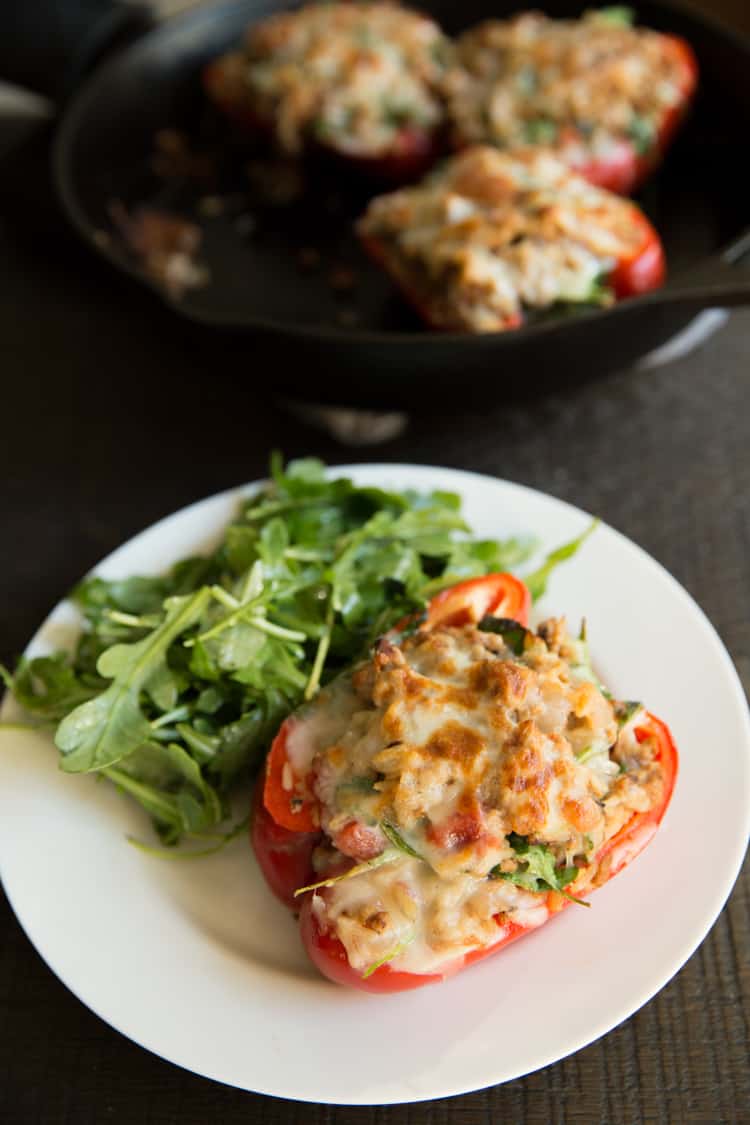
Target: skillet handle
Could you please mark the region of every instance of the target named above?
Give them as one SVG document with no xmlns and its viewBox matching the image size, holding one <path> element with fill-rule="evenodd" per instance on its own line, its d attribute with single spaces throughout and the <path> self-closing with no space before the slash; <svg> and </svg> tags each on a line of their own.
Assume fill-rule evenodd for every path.
<svg viewBox="0 0 750 1125">
<path fill-rule="evenodd" d="M 153 25 L 154 17 L 145 4 L 121 3 L 116 0 L 17 0 L 4 15 L 0 46 L 0 78 L 61 103 L 71 94 L 86 74 L 105 53 L 133 39 Z"/>
<path fill-rule="evenodd" d="M 708 259 L 705 263 L 693 269 L 683 279 L 679 276 L 673 281 L 669 281 L 664 288 L 649 295 L 652 303 L 686 308 L 731 307 L 750 305 L 750 270 L 742 270 L 743 259 L 750 258 L 750 229 L 722 255 Z"/>
</svg>

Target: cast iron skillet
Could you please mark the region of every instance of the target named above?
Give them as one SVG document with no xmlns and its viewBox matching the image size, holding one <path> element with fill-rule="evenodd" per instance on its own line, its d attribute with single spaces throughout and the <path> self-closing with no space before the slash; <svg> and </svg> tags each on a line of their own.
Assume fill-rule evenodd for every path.
<svg viewBox="0 0 750 1125">
<path fill-rule="evenodd" d="M 230 362 L 245 376 L 278 392 L 317 401 L 384 406 L 483 401 L 570 383 L 622 368 L 665 341 L 704 306 L 750 304 L 750 270 L 744 273 L 737 263 L 750 249 L 750 206 L 739 162 L 750 128 L 750 44 L 682 4 L 635 0 L 639 22 L 682 35 L 694 46 L 701 68 L 700 92 L 692 114 L 661 171 L 646 186 L 639 199 L 664 239 L 671 274 L 664 290 L 628 301 L 610 310 L 579 314 L 501 334 L 474 336 L 424 331 L 378 271 L 366 261 L 351 233 L 351 220 L 364 207 L 369 189 L 326 168 L 316 169 L 310 195 L 290 207 L 256 207 L 235 190 L 229 207 L 205 219 L 203 255 L 211 272 L 210 284 L 174 299 L 152 286 L 175 313 L 203 329 L 199 334 L 219 368 Z M 111 202 L 190 208 L 218 186 L 188 178 L 158 179 L 151 170 L 154 134 L 168 125 L 183 129 L 202 146 L 223 146 L 222 125 L 206 106 L 198 77 L 204 63 L 236 42 L 247 23 L 288 5 L 272 0 L 234 0 L 198 9 L 149 30 L 107 57 L 64 107 L 52 156 L 57 187 L 67 214 L 85 239 L 116 266 L 147 285 L 152 285 L 118 236 L 112 237 Z M 422 5 L 452 34 L 486 17 L 507 15 L 524 5 L 504 0 L 430 0 Z M 593 1 L 546 0 L 541 7 L 553 16 L 576 15 Z M 345 267 L 353 271 L 353 285 L 344 291 L 335 286 Z M 303 269 L 302 258 L 321 257 L 318 269 Z"/>
</svg>

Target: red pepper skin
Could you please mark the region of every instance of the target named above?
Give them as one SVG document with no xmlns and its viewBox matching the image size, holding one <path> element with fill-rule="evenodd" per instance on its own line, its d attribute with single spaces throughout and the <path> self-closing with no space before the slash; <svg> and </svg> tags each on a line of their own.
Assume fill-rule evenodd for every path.
<svg viewBox="0 0 750 1125">
<path fill-rule="evenodd" d="M 498 573 L 467 580 L 440 592 L 429 603 L 425 627 L 429 629 L 447 626 L 459 626 L 478 623 L 484 616 L 490 615 L 512 619 L 527 627 L 531 604 L 530 592 L 523 582 L 511 574 Z"/>
<path fill-rule="evenodd" d="M 291 830 L 278 824 L 266 808 L 263 799 L 263 785 L 259 783 L 255 787 L 250 832 L 251 843 L 266 883 L 278 899 L 293 910 L 299 909 L 299 900 L 295 900 L 294 893 L 297 888 L 311 884 L 316 878 L 312 864 L 312 852 L 323 836 L 319 831 L 305 832 Z"/>
<path fill-rule="evenodd" d="M 666 274 L 666 265 L 663 247 L 658 235 L 650 223 L 642 213 L 634 208 L 633 224 L 641 230 L 642 240 L 636 251 L 630 256 L 619 261 L 609 275 L 606 282 L 613 290 L 617 299 L 640 295 L 660 287 L 664 282 Z"/>
<path fill-rule="evenodd" d="M 384 152 L 373 155 L 360 155 L 348 154 L 335 146 L 319 140 L 309 143 L 310 150 L 325 155 L 343 168 L 353 171 L 360 176 L 387 186 L 398 186 L 419 179 L 436 161 L 444 146 L 440 131 L 405 125 L 398 131 L 390 148 Z M 224 59 L 220 57 L 207 65 L 202 72 L 203 88 L 209 99 L 224 115 L 250 137 L 268 141 L 273 141 L 273 127 L 271 123 L 258 116 L 244 90 L 239 87 Z"/>
<path fill-rule="evenodd" d="M 412 126 L 404 126 L 399 130 L 390 148 L 383 153 L 369 156 L 348 154 L 331 145 L 321 144 L 317 146 L 340 165 L 355 172 L 363 178 L 388 186 L 399 186 L 419 180 L 432 166 L 441 154 L 443 146 L 439 132 L 422 129 Z"/>
<path fill-rule="evenodd" d="M 451 961 L 438 972 L 419 974 L 393 970 L 386 963 L 365 977 L 350 965 L 343 944 L 333 935 L 322 930 L 313 909 L 312 894 L 307 894 L 300 910 L 300 927 L 303 943 L 309 956 L 321 973 L 334 982 L 364 991 L 380 993 L 410 990 L 446 979 L 462 969 L 499 951 L 534 929 L 498 920 L 505 935 L 495 944 L 475 950 Z M 664 778 L 664 789 L 659 805 L 643 814 L 635 814 L 600 851 L 596 857 L 599 863 L 609 858 L 609 865 L 602 885 L 626 867 L 645 847 L 654 835 L 671 799 L 678 768 L 677 751 L 667 725 L 648 712 L 635 733 L 640 741 L 650 736 L 657 739 Z M 548 899 L 554 899 L 547 922 L 570 904 L 570 900 L 552 894 Z M 575 882 L 568 889 L 575 894 Z"/>
<path fill-rule="evenodd" d="M 298 721 L 292 714 L 282 724 L 272 744 L 266 763 L 263 790 L 265 808 L 277 824 L 292 832 L 305 833 L 316 831 L 318 826 L 315 797 L 312 793 L 309 778 L 297 776 L 292 767 L 288 752 L 287 741 Z M 285 782 L 293 782 L 294 792 L 290 790 Z M 290 799 L 293 795 L 297 799 L 293 808 Z"/>
</svg>

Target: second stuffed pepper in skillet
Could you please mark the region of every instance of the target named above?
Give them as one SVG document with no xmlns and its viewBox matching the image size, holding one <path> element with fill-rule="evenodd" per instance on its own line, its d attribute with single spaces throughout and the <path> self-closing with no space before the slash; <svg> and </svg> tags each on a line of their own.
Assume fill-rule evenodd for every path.
<svg viewBox="0 0 750 1125">
<path fill-rule="evenodd" d="M 447 77 L 448 109 L 454 144 L 488 143 L 507 150 L 534 143 L 553 149 L 562 161 L 595 184 L 626 194 L 638 187 L 663 156 L 688 106 L 697 82 L 697 64 L 689 44 L 677 37 L 632 25 L 633 11 L 625 6 L 588 12 L 580 20 L 552 20 L 538 12 L 526 12 L 508 20 L 490 20 L 466 31 L 457 42 L 457 64 Z"/>
<path fill-rule="evenodd" d="M 358 226 L 360 237 L 371 256 L 385 268 L 431 327 L 472 332 L 498 331 L 516 327 L 539 314 L 586 306 L 607 306 L 616 300 L 658 287 L 664 279 L 664 256 L 658 235 L 636 204 L 594 186 L 571 172 L 547 150 L 527 149 L 506 153 L 484 146 L 469 149 L 450 160 L 419 185 L 374 198 Z"/>
<path fill-rule="evenodd" d="M 432 164 L 443 119 L 441 84 L 450 52 L 449 43 L 436 23 L 423 14 L 389 3 L 321 3 L 274 15 L 249 28 L 242 47 L 217 59 L 207 69 L 203 78 L 209 96 L 225 113 L 249 129 L 272 137 L 281 150 L 293 156 L 312 149 L 326 150 L 374 175 L 395 182 L 411 178 Z"/>
</svg>

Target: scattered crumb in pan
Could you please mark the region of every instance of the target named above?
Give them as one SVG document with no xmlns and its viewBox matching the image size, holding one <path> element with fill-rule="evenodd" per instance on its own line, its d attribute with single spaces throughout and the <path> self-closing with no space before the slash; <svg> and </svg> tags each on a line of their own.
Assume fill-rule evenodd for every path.
<svg viewBox="0 0 750 1125">
<path fill-rule="evenodd" d="M 216 158 L 214 154 L 194 148 L 187 134 L 172 128 L 163 128 L 154 134 L 151 167 L 155 175 L 162 179 L 184 179 L 210 181 L 214 180 L 217 173 Z"/>
<path fill-rule="evenodd" d="M 256 232 L 258 227 L 257 218 L 251 212 L 243 212 L 234 220 L 234 228 L 239 237 L 245 239 L 252 237 Z"/>
<path fill-rule="evenodd" d="M 161 209 L 141 207 L 131 212 L 118 200 L 110 204 L 110 213 L 113 223 L 123 239 L 128 249 L 139 261 L 148 277 L 162 286 L 170 297 L 177 300 L 188 290 L 205 285 L 209 279 L 209 272 L 206 266 L 197 259 L 202 239 L 202 231 L 198 225 L 180 216 Z"/>
<path fill-rule="evenodd" d="M 219 195 L 208 195 L 200 198 L 197 205 L 197 211 L 202 217 L 209 218 L 213 218 L 218 217 L 224 214 L 226 206 L 225 199 Z"/>
<path fill-rule="evenodd" d="M 106 249 L 111 246 L 112 240 L 110 233 L 108 231 L 101 229 L 95 229 L 92 236 L 95 244 L 102 249 Z"/>
<path fill-rule="evenodd" d="M 329 284 L 334 291 L 342 293 L 350 292 L 355 287 L 357 280 L 356 273 L 351 267 L 344 264 L 336 264 L 330 270 L 328 274 L 328 280 Z"/>
<path fill-rule="evenodd" d="M 321 256 L 319 251 L 315 247 L 305 246 L 300 249 L 297 256 L 298 263 L 301 269 L 308 271 L 313 271 L 319 268 L 321 264 Z"/>
<path fill-rule="evenodd" d="M 305 192 L 305 183 L 303 171 L 299 163 L 293 160 L 277 158 L 251 160 L 246 166 L 246 174 L 258 202 L 271 207 L 282 207 L 297 202 Z"/>
</svg>

